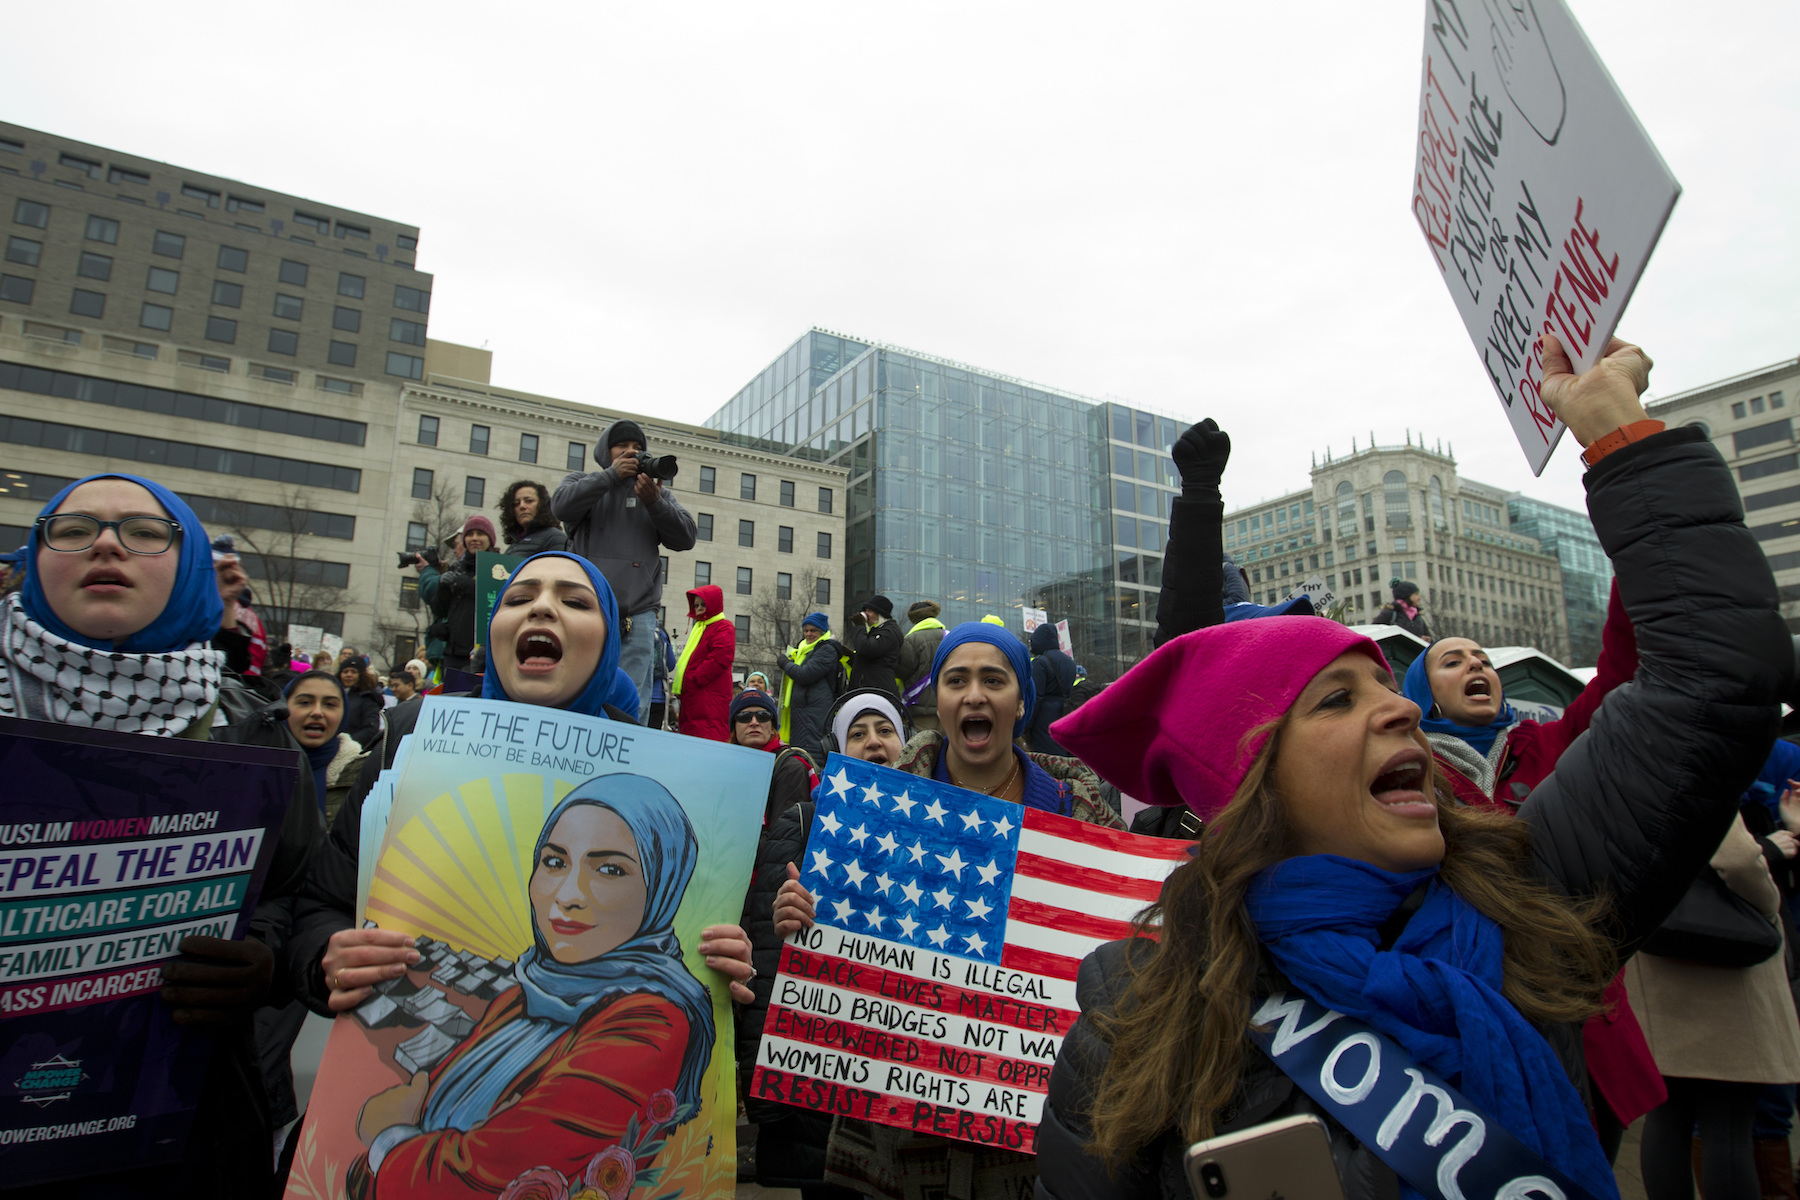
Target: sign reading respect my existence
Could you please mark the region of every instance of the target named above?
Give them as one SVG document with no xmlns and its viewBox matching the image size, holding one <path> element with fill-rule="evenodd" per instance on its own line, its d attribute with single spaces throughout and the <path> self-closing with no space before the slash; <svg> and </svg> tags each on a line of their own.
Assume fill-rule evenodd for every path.
<svg viewBox="0 0 1800 1200">
<path fill-rule="evenodd" d="M 1564 428 L 1538 395 L 1543 372 L 1538 338 L 1554 333 L 1581 372 L 1601 358 L 1681 190 L 1562 0 L 1427 0 L 1412 212 L 1534 473 L 1541 473 Z"/>
</svg>

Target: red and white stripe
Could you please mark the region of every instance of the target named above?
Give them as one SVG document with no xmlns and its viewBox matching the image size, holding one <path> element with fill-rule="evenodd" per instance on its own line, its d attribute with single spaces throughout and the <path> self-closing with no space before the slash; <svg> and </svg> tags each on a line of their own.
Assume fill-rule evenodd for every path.
<svg viewBox="0 0 1800 1200">
<path fill-rule="evenodd" d="M 1027 808 L 1024 817 L 1008 913 L 1002 966 L 1072 981 L 1083 958 L 1102 943 L 1131 936 L 1133 919 L 1157 898 L 1164 879 L 1188 858 L 1190 842 L 1145 838 Z"/>
</svg>

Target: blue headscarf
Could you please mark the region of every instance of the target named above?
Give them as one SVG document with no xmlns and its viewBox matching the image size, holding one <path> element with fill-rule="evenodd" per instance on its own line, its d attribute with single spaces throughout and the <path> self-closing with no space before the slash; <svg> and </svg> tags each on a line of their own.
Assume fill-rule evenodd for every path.
<svg viewBox="0 0 1800 1200">
<path fill-rule="evenodd" d="M 524 1015 L 496 1029 L 451 1064 L 437 1081 L 420 1123 L 426 1132 L 450 1127 L 465 1131 L 491 1115 L 493 1105 L 512 1088 L 516 1078 L 552 1043 L 596 1007 L 628 994 L 648 993 L 664 997 L 682 1011 L 688 1023 L 688 1037 L 674 1091 L 678 1108 L 690 1105 L 696 1113 L 702 1101 L 701 1078 L 710 1062 L 716 1035 L 710 991 L 687 969 L 673 924 L 697 861 L 697 843 L 690 823 L 676 799 L 659 783 L 635 774 L 614 774 L 589 780 L 570 793 L 546 818 L 533 855 L 534 868 L 552 831 L 565 812 L 578 805 L 593 805 L 614 812 L 632 832 L 646 884 L 646 904 L 638 931 L 621 945 L 589 961 L 564 965 L 553 957 L 533 916 L 534 946 L 522 955 L 513 971 L 524 1000 Z"/>
<path fill-rule="evenodd" d="M 58 492 L 40 512 L 40 516 L 55 513 L 74 489 L 92 480 L 114 478 L 144 486 L 181 529 L 176 545 L 168 552 L 178 554 L 178 567 L 172 591 L 162 611 L 149 625 L 117 641 L 97 640 L 78 633 L 57 618 L 44 592 L 36 565 L 41 547 L 38 528 L 34 524 L 27 544 L 26 575 L 21 591 L 21 604 L 27 615 L 55 636 L 96 650 L 156 654 L 183 650 L 193 643 L 209 641 L 219 630 L 223 613 L 208 535 L 192 509 L 173 492 L 148 478 L 122 473 L 101 473 L 78 479 Z"/>
<path fill-rule="evenodd" d="M 948 656 L 958 647 L 971 642 L 986 643 L 999 648 L 1006 657 L 1020 687 L 1024 708 L 1013 729 L 1013 738 L 1021 736 L 1030 723 L 1036 702 L 1036 695 L 1026 646 L 1003 626 L 979 621 L 959 624 L 947 632 L 940 642 L 932 664 L 930 678 L 934 688 Z"/>
<path fill-rule="evenodd" d="M 1500 732 L 1518 721 L 1517 713 L 1504 699 L 1496 719 L 1485 726 L 1463 726 L 1435 714 L 1435 700 L 1432 694 L 1426 662 L 1430 652 L 1429 648 L 1412 661 L 1403 679 L 1401 691 L 1404 696 L 1418 705 L 1423 715 L 1419 725 L 1427 734 L 1445 734 L 1460 738 L 1483 757 L 1487 756 Z"/>
<path fill-rule="evenodd" d="M 603 718 L 605 704 L 610 703 L 628 712 L 637 706 L 619 702 L 623 697 L 618 678 L 621 647 L 618 610 L 614 593 L 602 574 L 591 562 L 573 553 L 554 551 L 532 556 L 515 568 L 496 599 L 483 643 L 488 649 L 487 668 L 482 677 L 482 699 L 511 700 L 505 692 L 495 662 L 495 653 L 492 643 L 492 618 L 500 611 L 506 592 L 527 565 L 548 557 L 565 557 L 581 566 L 598 597 L 605 623 L 605 641 L 597 667 L 581 693 L 561 708 L 565 711 Z"/>
<path fill-rule="evenodd" d="M 1246 911 L 1276 967 L 1299 990 L 1319 1003 L 1367 1022 L 1458 1089 L 1511 1134 L 1599 1200 L 1620 1195 L 1581 1098 L 1545 1037 L 1503 995 L 1503 931 L 1444 883 L 1436 867 L 1400 874 L 1336 855 L 1306 855 L 1287 859 L 1259 873 L 1244 896 Z M 1427 884 L 1425 899 L 1388 951 L 1380 950 L 1380 927 L 1419 884 Z M 1420 1194 L 1402 1179 L 1401 1196 L 1416 1200 Z"/>
</svg>

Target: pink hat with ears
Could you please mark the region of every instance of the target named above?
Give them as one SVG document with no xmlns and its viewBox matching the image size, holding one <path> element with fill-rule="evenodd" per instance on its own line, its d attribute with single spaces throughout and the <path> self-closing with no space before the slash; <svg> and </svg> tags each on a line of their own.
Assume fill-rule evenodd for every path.
<svg viewBox="0 0 1800 1200">
<path fill-rule="evenodd" d="M 1342 653 L 1361 650 L 1386 670 L 1387 663 L 1374 642 L 1329 619 L 1306 616 L 1282 616 L 1216 625 L 1172 639 L 1074 712 L 1051 725 L 1052 737 L 1125 794 L 1144 803 L 1167 806 L 1185 804 L 1204 819 L 1211 819 L 1229 804 L 1267 739 L 1247 735 L 1285 714 L 1312 679 Z"/>
</svg>

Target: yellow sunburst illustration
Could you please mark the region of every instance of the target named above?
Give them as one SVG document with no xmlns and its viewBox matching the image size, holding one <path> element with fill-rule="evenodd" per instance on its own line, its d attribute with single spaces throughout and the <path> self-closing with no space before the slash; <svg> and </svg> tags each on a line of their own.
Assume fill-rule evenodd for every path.
<svg viewBox="0 0 1800 1200">
<path fill-rule="evenodd" d="M 475 780 L 430 801 L 419 815 L 389 832 L 373 877 L 366 912 L 382 926 L 425 935 L 487 958 L 516 958 L 533 944 L 527 886 L 533 868 L 532 855 L 546 815 L 577 784 L 533 774 L 507 774 Z"/>
</svg>

